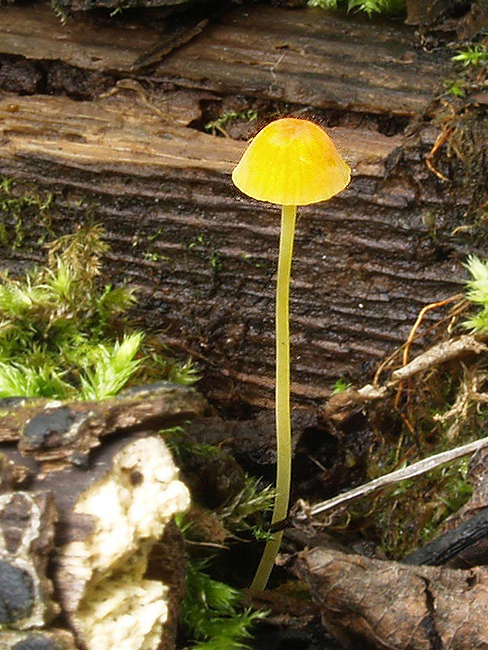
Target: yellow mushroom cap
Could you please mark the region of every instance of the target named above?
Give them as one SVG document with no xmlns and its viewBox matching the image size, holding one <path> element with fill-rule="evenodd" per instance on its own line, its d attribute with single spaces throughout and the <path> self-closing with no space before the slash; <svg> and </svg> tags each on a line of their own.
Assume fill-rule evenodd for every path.
<svg viewBox="0 0 488 650">
<path fill-rule="evenodd" d="M 295 118 L 283 118 L 270 123 L 258 133 L 247 148 L 232 175 L 233 182 L 242 192 L 255 199 L 282 205 L 305 205 L 326 200 L 343 190 L 350 182 L 350 168 L 341 157 L 330 138 L 321 127 L 307 120 Z"/>
</svg>

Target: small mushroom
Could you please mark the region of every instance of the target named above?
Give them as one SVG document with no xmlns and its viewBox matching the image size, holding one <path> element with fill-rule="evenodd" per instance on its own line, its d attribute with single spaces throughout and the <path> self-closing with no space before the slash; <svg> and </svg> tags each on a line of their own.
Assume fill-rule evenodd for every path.
<svg viewBox="0 0 488 650">
<path fill-rule="evenodd" d="M 232 175 L 233 182 L 242 192 L 255 199 L 282 205 L 281 231 L 277 278 L 276 309 L 276 401 L 277 468 L 276 495 L 272 523 L 286 518 L 289 504 L 292 452 L 291 443 L 290 398 L 289 309 L 289 288 L 294 234 L 297 206 L 310 204 L 327 200 L 344 189 L 350 181 L 350 169 L 338 153 L 332 141 L 322 128 L 308 120 L 293 118 L 283 118 L 272 122 L 260 131 L 247 148 Z M 267 543 L 251 587 L 251 591 L 260 591 L 265 589 L 281 542 L 282 532 L 274 534 Z"/>
</svg>

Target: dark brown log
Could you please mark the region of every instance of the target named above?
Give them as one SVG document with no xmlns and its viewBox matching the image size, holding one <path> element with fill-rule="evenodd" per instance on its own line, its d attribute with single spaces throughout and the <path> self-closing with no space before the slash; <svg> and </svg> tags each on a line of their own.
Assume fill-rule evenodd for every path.
<svg viewBox="0 0 488 650">
<path fill-rule="evenodd" d="M 119 437 L 152 428 L 156 430 L 182 424 L 188 420 L 203 414 L 206 409 L 206 402 L 196 391 L 164 382 L 158 385 L 129 389 L 124 396 L 99 402 L 54 403 L 48 400 L 19 400 L 14 408 L 5 407 L 0 420 L 0 443 L 18 442 L 18 450 L 22 455 L 57 471 L 67 466 L 76 465 L 81 467 L 88 462 L 90 452 L 101 444 L 101 438 L 117 433 Z"/>
<path fill-rule="evenodd" d="M 476 567 L 470 570 L 457 570 L 426 566 L 416 567 L 372 559 L 318 547 L 301 553 L 296 564 L 296 574 L 310 585 L 314 597 L 321 607 L 324 626 L 349 648 L 356 648 L 365 643 L 382 650 L 430 650 L 435 647 L 450 650 L 483 649 L 487 647 L 488 633 L 485 611 L 488 587 L 488 568 Z"/>
<path fill-rule="evenodd" d="M 289 11 L 267 7 L 238 8 L 224 13 L 220 23 L 211 25 L 199 37 L 160 63 L 135 72 L 131 64 L 157 41 L 157 30 L 128 24 L 119 30 L 81 21 L 61 27 L 45 7 L 38 5 L 28 12 L 19 7 L 4 7 L 0 29 L 0 49 L 9 55 L 1 68 L 18 80 L 16 66 L 36 65 L 41 76 L 26 96 L 7 94 L 0 102 L 0 174 L 35 181 L 36 191 L 54 193 L 51 229 L 64 232 L 89 217 L 105 224 L 113 251 L 108 255 L 109 276 L 138 285 L 141 299 L 139 314 L 146 326 L 163 331 L 165 340 L 204 363 L 206 388 L 212 397 L 230 403 L 271 406 L 274 362 L 273 337 L 274 285 L 278 219 L 277 210 L 239 196 L 228 177 L 245 144 L 195 129 L 227 108 L 257 107 L 264 117 L 290 112 L 339 125 L 329 130 L 353 163 L 355 177 L 350 187 L 333 201 L 302 209 L 298 227 L 291 299 L 294 401 L 310 402 L 328 396 L 331 384 L 341 376 L 353 378 L 404 341 L 420 307 L 458 291 L 464 278 L 460 263 L 473 246 L 466 231 L 455 233 L 470 200 L 458 186 L 441 180 L 426 168 L 424 160 L 439 134 L 435 127 L 426 128 L 402 145 L 401 130 L 408 118 L 425 109 L 446 72 L 447 55 L 426 53 L 413 46 L 411 29 L 395 24 L 376 24 L 355 16 L 342 17 L 313 10 Z M 25 261 L 42 259 L 35 244 L 43 232 L 42 224 L 25 224 L 22 246 L 4 252 L 5 262 L 16 268 Z M 88 102 L 39 94 L 39 88 L 71 94 L 75 68 L 86 81 L 82 95 L 90 99 L 89 83 L 104 91 L 118 79 L 114 92 Z M 6 228 L 13 229 L 15 217 L 6 215 Z M 248 133 L 261 122 L 248 124 Z"/>
<path fill-rule="evenodd" d="M 224 96 L 232 93 L 296 103 L 320 108 L 331 107 L 357 111 L 410 116 L 424 108 L 445 69 L 446 57 L 428 55 L 415 47 L 412 30 L 399 24 L 375 24 L 363 17 L 351 15 L 346 17 L 317 10 L 286 10 L 262 6 L 224 11 L 219 23 L 209 26 L 201 36 L 161 63 L 138 73 L 139 78 L 159 84 L 168 83 L 180 87 L 211 91 Z M 156 43 L 165 24 L 165 15 L 158 21 L 157 14 L 151 18 L 152 28 L 142 27 L 129 21 L 118 27 L 100 25 L 89 18 L 79 19 L 63 26 L 48 7 L 38 3 L 26 11 L 20 7 L 6 7 L 1 10 L 0 51 L 5 54 L 16 55 L 32 60 L 61 61 L 68 65 L 107 75 L 135 75 L 133 63 Z"/>
</svg>

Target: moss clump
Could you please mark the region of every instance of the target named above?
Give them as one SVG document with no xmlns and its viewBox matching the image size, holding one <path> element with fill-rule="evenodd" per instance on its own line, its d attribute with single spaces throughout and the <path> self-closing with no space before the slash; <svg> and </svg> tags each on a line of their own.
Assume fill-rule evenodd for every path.
<svg viewBox="0 0 488 650">
<path fill-rule="evenodd" d="M 202 565 L 189 562 L 187 570 L 186 594 L 182 604 L 180 619 L 189 637 L 193 639 L 192 650 L 242 650 L 249 647 L 246 642 L 251 636 L 250 627 L 266 615 L 263 611 L 254 612 L 241 606 L 242 595 L 239 591 L 224 583 L 213 579 L 203 571 Z"/>
<path fill-rule="evenodd" d="M 163 353 L 162 346 L 131 326 L 125 313 L 135 301 L 135 294 L 126 286 L 114 287 L 100 283 L 101 260 L 108 247 L 103 238 L 103 229 L 98 226 L 80 228 L 75 234 L 62 237 L 49 246 L 47 265 L 32 271 L 24 278 L 14 279 L 5 273 L 0 273 L 0 397 L 31 396 L 60 398 L 101 399 L 115 394 L 128 383 L 166 379 L 187 383 L 195 382 L 196 374 L 191 364 L 176 362 Z"/>
<path fill-rule="evenodd" d="M 241 111 L 231 110 L 226 111 L 213 120 L 208 121 L 205 125 L 205 130 L 211 132 L 213 135 L 220 134 L 226 137 L 229 135 L 226 130 L 227 125 L 233 122 L 238 121 L 252 122 L 257 120 L 259 114 L 257 109 L 250 108 Z"/>
</svg>

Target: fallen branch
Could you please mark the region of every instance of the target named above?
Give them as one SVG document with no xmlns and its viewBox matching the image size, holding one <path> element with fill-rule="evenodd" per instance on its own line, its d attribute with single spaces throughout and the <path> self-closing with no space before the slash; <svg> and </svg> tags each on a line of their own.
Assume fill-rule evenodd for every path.
<svg viewBox="0 0 488 650">
<path fill-rule="evenodd" d="M 300 524 L 315 516 L 331 510 L 357 499 L 368 495 L 378 490 L 421 475 L 433 469 L 440 467 L 453 461 L 476 452 L 483 448 L 488 446 L 488 436 L 481 439 L 429 457 L 402 469 L 394 471 L 320 503 L 310 507 L 302 501 L 298 501 L 289 518 L 275 523 L 270 529 L 272 532 L 284 529 L 291 525 Z"/>
<path fill-rule="evenodd" d="M 488 352 L 486 344 L 474 336 L 470 335 L 463 335 L 458 338 L 446 341 L 433 346 L 413 359 L 408 363 L 393 371 L 390 380 L 381 386 L 368 384 L 360 389 L 353 387 L 332 396 L 327 403 L 324 410 L 325 416 L 336 424 L 340 424 L 359 408 L 363 408 L 367 404 L 385 398 L 387 393 L 397 389 L 404 381 L 418 374 L 463 357 L 474 354 L 480 354 Z"/>
<path fill-rule="evenodd" d="M 468 354 L 479 354 L 488 351 L 486 345 L 471 335 L 463 335 L 456 339 L 447 341 L 434 346 L 429 349 L 415 358 L 407 364 L 396 370 L 392 374 L 392 381 L 402 381 L 418 373 Z"/>
</svg>

